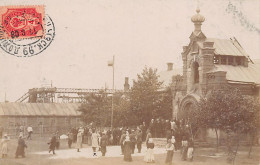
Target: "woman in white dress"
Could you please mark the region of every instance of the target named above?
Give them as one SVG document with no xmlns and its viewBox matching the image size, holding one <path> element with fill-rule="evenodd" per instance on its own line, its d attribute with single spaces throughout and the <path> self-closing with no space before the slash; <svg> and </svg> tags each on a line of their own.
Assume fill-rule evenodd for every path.
<svg viewBox="0 0 260 165">
<path fill-rule="evenodd" d="M 98 139 L 99 141 L 99 136 L 96 132 L 96 130 L 93 130 L 93 132 L 91 138 L 92 142 L 93 156 L 97 156 L 96 151 L 97 148 L 99 148 L 99 143 Z"/>
<path fill-rule="evenodd" d="M 147 151 L 144 158 L 144 161 L 148 163 L 154 163 L 155 162 L 154 155 L 154 151 L 153 153 L 154 148 L 154 144 L 152 138 L 149 138 L 147 145 Z"/>
<path fill-rule="evenodd" d="M 77 148 L 77 152 L 80 152 L 80 148 L 82 147 L 82 132 L 80 131 L 78 131 L 77 138 L 77 145 L 76 143 Z"/>
<path fill-rule="evenodd" d="M 8 147 L 8 143 L 10 139 L 9 138 L 7 135 L 6 133 L 1 141 L 1 146 L 2 158 L 6 158 L 7 157 Z"/>
</svg>

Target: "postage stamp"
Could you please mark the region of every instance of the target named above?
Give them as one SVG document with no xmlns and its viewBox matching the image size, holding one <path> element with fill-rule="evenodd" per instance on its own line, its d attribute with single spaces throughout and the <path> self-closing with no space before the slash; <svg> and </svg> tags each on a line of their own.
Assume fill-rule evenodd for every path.
<svg viewBox="0 0 260 165">
<path fill-rule="evenodd" d="M 0 39 L 0 48 L 7 53 L 14 56 L 21 57 L 29 57 L 34 56 L 39 54 L 43 51 L 51 44 L 54 39 L 55 35 L 55 27 L 53 22 L 51 18 L 47 15 L 46 15 L 44 20 L 45 24 L 44 23 L 45 28 L 44 33 L 42 37 L 38 36 L 39 37 L 35 36 L 30 38 L 6 39 Z"/>
<path fill-rule="evenodd" d="M 0 9 L 0 24 L 2 28 L 2 32 L 0 36 L 0 39 L 16 39 L 35 38 L 43 38 L 44 36 L 45 24 L 44 22 L 45 18 L 45 14 L 44 5 L 40 5 L 38 6 L 1 6 Z"/>
</svg>

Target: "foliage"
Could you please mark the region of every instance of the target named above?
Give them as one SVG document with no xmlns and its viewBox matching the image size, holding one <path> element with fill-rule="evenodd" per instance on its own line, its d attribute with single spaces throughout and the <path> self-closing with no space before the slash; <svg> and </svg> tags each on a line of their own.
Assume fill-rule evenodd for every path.
<svg viewBox="0 0 260 165">
<path fill-rule="evenodd" d="M 95 123 L 96 126 L 108 126 L 111 121 L 110 116 L 111 118 L 111 106 L 110 104 L 111 100 L 104 91 L 99 92 L 101 93 L 96 94 L 92 93 L 86 96 L 85 99 L 86 101 L 79 107 L 79 111 L 80 111 L 82 115 L 81 116 L 83 121 L 88 124 L 93 123 Z"/>
<path fill-rule="evenodd" d="M 132 89 L 126 93 L 115 93 L 114 96 L 113 126 L 131 126 L 141 124 L 144 120 L 148 125 L 152 118 L 162 117 L 163 118 L 171 118 L 172 114 L 172 96 L 171 89 L 162 90 L 162 82 L 159 82 L 157 72 L 157 70 L 155 69 L 145 67 L 142 73 L 137 75 L 137 80 L 134 81 Z M 79 109 L 82 113 L 82 118 L 84 122 L 88 124 L 92 122 L 96 123 L 97 126 L 110 126 L 111 118 L 111 105 L 112 103 L 111 96 L 108 96 L 104 91 L 97 94 L 91 94 L 85 97 L 86 102 L 82 104 Z"/>
<path fill-rule="evenodd" d="M 229 87 L 222 87 L 217 90 L 212 90 L 209 95 L 205 98 L 201 98 L 201 99 L 198 105 L 198 112 L 196 115 L 197 121 L 199 121 L 199 124 L 203 126 L 207 126 L 207 128 L 211 128 L 216 130 L 222 130 L 227 131 L 227 129 L 237 134 L 244 134 L 249 133 L 256 129 L 259 125 L 259 101 L 254 98 L 250 96 L 243 96 L 239 90 L 235 88 Z"/>
<path fill-rule="evenodd" d="M 160 113 L 165 111 L 161 108 L 167 108 L 162 106 L 162 102 L 167 102 L 168 98 L 167 96 L 163 97 L 162 96 L 162 82 L 159 82 L 157 73 L 157 69 L 154 69 L 145 67 L 142 73 L 137 75 L 137 80 L 134 80 L 130 95 L 131 105 L 131 107 L 133 111 L 138 117 L 138 123 L 146 122 L 148 124 L 152 118 L 154 118 L 163 115 Z M 167 114 L 168 113 L 164 114 L 166 116 Z"/>
</svg>

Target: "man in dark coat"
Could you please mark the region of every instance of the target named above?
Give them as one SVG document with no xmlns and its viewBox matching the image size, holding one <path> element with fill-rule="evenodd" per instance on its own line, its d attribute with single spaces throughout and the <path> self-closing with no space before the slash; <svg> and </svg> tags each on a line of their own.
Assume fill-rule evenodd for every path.
<svg viewBox="0 0 260 165">
<path fill-rule="evenodd" d="M 142 141 L 145 141 L 146 139 L 146 135 L 147 127 L 145 123 L 144 121 L 142 125 L 140 125 L 140 129 L 141 129 L 143 134 L 142 135 Z"/>
<path fill-rule="evenodd" d="M 49 154 L 52 150 L 54 155 L 55 154 L 56 140 L 56 136 L 57 135 L 53 134 L 53 137 L 52 137 L 50 142 L 48 143 L 49 145 Z"/>
<path fill-rule="evenodd" d="M 68 145 L 70 149 L 72 144 L 73 138 L 73 134 L 74 133 L 70 132 L 68 134 Z"/>
<path fill-rule="evenodd" d="M 129 136 L 130 138 L 131 145 L 132 153 L 133 154 L 135 149 L 136 139 L 136 135 L 134 130 L 132 130 Z"/>
<path fill-rule="evenodd" d="M 122 156 L 124 153 L 124 142 L 126 137 L 126 133 L 123 129 L 121 136 L 120 141 Z"/>
<path fill-rule="evenodd" d="M 142 132 L 139 128 L 139 130 L 137 130 L 136 141 L 137 139 L 137 145 L 138 153 L 141 153 L 142 143 Z"/>
<path fill-rule="evenodd" d="M 16 154 L 15 158 L 18 158 L 18 156 L 22 156 L 24 159 L 25 155 L 25 151 L 24 151 L 26 147 L 27 149 L 27 145 L 26 145 L 24 140 L 22 136 L 19 136 L 17 149 L 16 152 L 15 156 Z"/>
</svg>

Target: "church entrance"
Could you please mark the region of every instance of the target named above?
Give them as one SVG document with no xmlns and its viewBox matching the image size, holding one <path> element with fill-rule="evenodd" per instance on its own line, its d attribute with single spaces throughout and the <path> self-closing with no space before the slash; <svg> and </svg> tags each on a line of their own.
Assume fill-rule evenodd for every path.
<svg viewBox="0 0 260 165">
<path fill-rule="evenodd" d="M 181 101 L 179 110 L 178 115 L 178 119 L 183 127 L 185 126 L 189 128 L 190 135 L 196 140 L 203 141 L 207 140 L 206 139 L 206 129 L 201 129 L 200 126 L 197 125 L 193 123 L 194 118 L 194 114 L 195 114 L 198 107 L 199 96 L 195 94 L 192 94 L 187 96 Z"/>
</svg>

